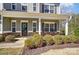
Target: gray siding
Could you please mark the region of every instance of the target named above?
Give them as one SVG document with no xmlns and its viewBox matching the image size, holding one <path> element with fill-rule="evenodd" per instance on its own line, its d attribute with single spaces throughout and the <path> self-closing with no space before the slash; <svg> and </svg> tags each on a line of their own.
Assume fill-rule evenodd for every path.
<svg viewBox="0 0 79 59">
<path fill-rule="evenodd" d="M 3 31 L 11 31 L 11 21 L 12 19 L 5 18 L 3 21 L 4 21 L 3 24 Z M 28 32 L 30 32 L 31 31 L 32 33 L 32 23 L 33 21 L 37 21 L 37 32 L 39 30 L 39 26 L 38 19 L 24 19 L 27 21 L 28 20 L 27 24 L 28 22 Z M 12 20 L 16 20 L 16 31 L 20 31 L 21 29 L 21 20 L 24 20 L 22 19 L 14 19 Z M 46 20 L 43 19 L 41 23 L 48 22 L 56 22 L 58 25 L 57 26 L 59 25 L 58 22 L 59 21 L 49 20 L 50 19 Z M 57 28 L 57 30 L 59 30 L 58 27 Z"/>
<path fill-rule="evenodd" d="M 36 3 L 36 11 L 33 11 L 33 3 L 26 3 L 27 8 L 27 12 L 34 13 L 44 13 L 44 7 L 41 5 L 44 5 L 44 3 Z M 21 8 L 22 8 L 21 5 L 23 4 L 19 3 L 16 3 L 16 10 L 12 10 L 11 8 L 11 4 L 13 3 L 3 3 L 3 7 L 5 7 L 3 9 L 15 11 L 22 11 Z M 59 5 L 60 4 L 56 4 L 54 5 L 55 7 L 54 13 L 59 14 L 60 12 L 59 8 L 60 10 Z"/>
<path fill-rule="evenodd" d="M 11 3 L 3 3 L 3 9 L 5 9 L 5 10 L 12 10 L 11 8 Z M 16 10 L 15 11 L 21 11 L 21 4 L 20 3 L 16 3 Z M 13 10 L 14 11 L 14 10 Z"/>
<path fill-rule="evenodd" d="M 11 31 L 11 20 L 7 18 L 5 19 L 4 17 L 3 24 L 3 31 Z"/>
<path fill-rule="evenodd" d="M 11 3 L 3 3 L 3 9 L 10 10 L 11 10 Z"/>
<path fill-rule="evenodd" d="M 16 21 L 16 30 L 19 31 L 20 31 L 20 20 L 18 18 Z"/>
<path fill-rule="evenodd" d="M 44 4 L 40 3 L 40 7 L 39 7 L 41 14 L 42 12 L 42 5 Z"/>
</svg>

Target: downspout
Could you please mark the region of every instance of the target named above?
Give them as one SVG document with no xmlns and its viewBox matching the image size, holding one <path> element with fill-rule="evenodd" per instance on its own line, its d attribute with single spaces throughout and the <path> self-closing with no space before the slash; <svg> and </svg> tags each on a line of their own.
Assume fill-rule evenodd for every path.
<svg viewBox="0 0 79 59">
<path fill-rule="evenodd" d="M 72 17 L 71 15 L 69 18 L 69 22 L 72 18 Z M 70 33 L 69 32 L 69 34 L 70 34 Z"/>
<path fill-rule="evenodd" d="M 72 18 L 72 17 L 71 15 L 69 18 L 69 22 Z"/>
<path fill-rule="evenodd" d="M 68 35 L 69 33 L 68 24 L 72 17 L 71 15 L 67 20 L 66 18 L 65 29 L 65 35 Z"/>
</svg>

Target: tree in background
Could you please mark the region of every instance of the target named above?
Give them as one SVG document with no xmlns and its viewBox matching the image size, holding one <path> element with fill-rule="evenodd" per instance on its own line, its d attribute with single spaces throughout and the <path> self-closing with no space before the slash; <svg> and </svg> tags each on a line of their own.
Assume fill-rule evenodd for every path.
<svg viewBox="0 0 79 59">
<path fill-rule="evenodd" d="M 76 34 L 74 35 L 79 36 L 79 15 L 73 15 L 73 16 L 69 23 L 69 34 Z"/>
</svg>

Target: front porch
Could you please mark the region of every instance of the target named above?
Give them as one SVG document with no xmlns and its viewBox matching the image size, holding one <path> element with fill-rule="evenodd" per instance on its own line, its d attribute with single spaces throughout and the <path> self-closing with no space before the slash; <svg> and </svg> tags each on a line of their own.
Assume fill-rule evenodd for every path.
<svg viewBox="0 0 79 59">
<path fill-rule="evenodd" d="M 8 33 L 15 33 L 16 34 L 17 33 L 21 36 L 25 36 L 32 35 L 34 33 L 39 33 L 41 35 L 42 34 L 43 35 L 48 33 L 49 34 L 58 34 L 59 33 L 61 28 L 62 28 L 62 22 L 65 21 L 64 27 L 65 33 L 65 35 L 68 35 L 68 24 L 69 16 L 65 15 L 58 15 L 54 14 L 40 13 L 32 13 L 20 12 L 14 11 L 16 12 L 12 11 L 3 11 L 5 12 L 1 12 L 3 13 L 1 14 L 3 18 L 3 29 L 2 33 L 5 33 L 3 34 Z"/>
<path fill-rule="evenodd" d="M 3 33 L 17 33 L 21 36 L 26 36 L 33 35 L 35 33 L 39 33 L 41 35 L 49 34 L 53 35 L 61 33 L 60 32 L 61 27 L 62 29 L 62 24 L 60 24 L 59 20 L 45 19 L 41 19 L 41 21 L 37 19 L 22 19 L 24 20 L 17 18 L 4 18 L 3 27 L 3 31 L 4 29 Z M 66 30 L 65 27 L 64 30 Z M 67 26 L 66 24 L 65 26 Z"/>
</svg>

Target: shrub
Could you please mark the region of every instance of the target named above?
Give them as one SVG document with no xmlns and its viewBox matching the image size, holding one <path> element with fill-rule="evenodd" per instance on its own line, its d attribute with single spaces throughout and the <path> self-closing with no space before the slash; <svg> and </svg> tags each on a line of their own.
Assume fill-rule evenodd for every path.
<svg viewBox="0 0 79 59">
<path fill-rule="evenodd" d="M 15 41 L 15 38 L 14 40 L 15 36 L 11 35 L 9 35 L 5 37 L 5 42 L 8 42 Z"/>
<path fill-rule="evenodd" d="M 33 48 L 33 43 L 31 38 L 26 40 L 25 41 L 25 46 L 30 49 Z"/>
<path fill-rule="evenodd" d="M 79 28 L 76 28 L 74 31 L 74 35 L 77 36 L 79 36 Z"/>
<path fill-rule="evenodd" d="M 5 38 L 4 35 L 0 35 L 0 42 L 4 41 Z"/>
<path fill-rule="evenodd" d="M 19 37 L 20 35 L 16 33 L 17 34 L 12 34 L 16 37 Z"/>
<path fill-rule="evenodd" d="M 56 45 L 61 44 L 62 44 L 63 40 L 62 41 L 62 36 L 60 35 L 55 35 L 53 38 L 54 42 Z"/>
<path fill-rule="evenodd" d="M 52 45 L 54 43 L 52 35 L 45 35 L 43 38 L 46 42 L 47 45 Z"/>
<path fill-rule="evenodd" d="M 37 34 L 34 34 L 32 38 L 33 44 L 35 47 L 41 47 L 43 43 L 43 39 L 41 35 Z"/>
<path fill-rule="evenodd" d="M 71 41 L 69 37 L 70 36 L 62 36 L 63 43 L 66 43 L 64 44 L 69 43 L 71 42 Z"/>
<path fill-rule="evenodd" d="M 69 39 L 71 40 L 71 43 L 74 43 L 78 41 L 78 40 L 77 36 L 73 35 L 69 35 Z"/>
<path fill-rule="evenodd" d="M 63 36 L 62 38 L 64 43 L 74 43 L 78 41 L 78 38 L 74 35 L 70 35 L 66 36 Z"/>
<path fill-rule="evenodd" d="M 64 29 L 60 29 L 60 34 L 63 35 L 65 34 L 65 30 Z"/>
</svg>

